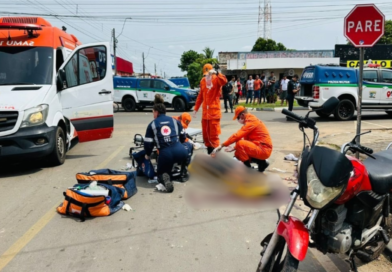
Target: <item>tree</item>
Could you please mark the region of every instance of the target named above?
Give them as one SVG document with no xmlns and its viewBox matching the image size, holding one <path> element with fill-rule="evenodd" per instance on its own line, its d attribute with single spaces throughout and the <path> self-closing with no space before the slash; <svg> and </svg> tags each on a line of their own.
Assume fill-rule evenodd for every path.
<svg viewBox="0 0 392 272">
<path fill-rule="evenodd" d="M 216 51 L 208 47 L 206 47 L 203 49 L 204 55 L 204 57 L 207 59 L 212 59 L 214 54 L 214 51 Z"/>
<path fill-rule="evenodd" d="M 188 69 L 189 65 L 196 61 L 198 59 L 203 57 L 203 55 L 196 52 L 197 51 L 190 50 L 183 53 L 180 60 L 180 64 L 177 66 L 183 71 L 188 71 Z"/>
<path fill-rule="evenodd" d="M 387 20 L 385 23 L 385 27 L 384 36 L 376 43 L 379 44 L 392 44 L 392 20 Z"/>
<path fill-rule="evenodd" d="M 281 43 L 276 43 L 274 40 L 270 39 L 267 40 L 263 38 L 258 38 L 254 45 L 252 49 L 252 51 L 285 51 L 288 49 Z"/>
<path fill-rule="evenodd" d="M 181 59 L 181 61 L 178 67 L 182 69 L 182 71 L 187 71 L 187 76 L 189 80 L 192 89 L 200 84 L 199 83 L 203 76 L 202 73 L 202 69 L 205 64 L 209 63 L 213 65 L 219 62 L 216 58 L 213 58 L 214 50 L 208 47 L 204 48 L 203 50 L 204 54 L 200 54 L 195 51 L 191 50 L 183 53 Z"/>
<path fill-rule="evenodd" d="M 199 63 L 195 62 L 191 64 L 190 64 L 188 68 L 188 72 L 187 76 L 190 83 L 191 87 L 192 88 L 196 87 L 199 83 L 203 75 L 202 74 L 202 67 Z"/>
</svg>

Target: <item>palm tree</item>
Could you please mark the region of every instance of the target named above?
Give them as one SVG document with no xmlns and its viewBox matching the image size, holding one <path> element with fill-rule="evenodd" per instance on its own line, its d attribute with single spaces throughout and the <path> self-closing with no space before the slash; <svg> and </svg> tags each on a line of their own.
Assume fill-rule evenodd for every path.
<svg viewBox="0 0 392 272">
<path fill-rule="evenodd" d="M 208 47 L 207 46 L 204 50 L 203 48 L 204 56 L 206 59 L 212 59 L 214 54 L 214 50 Z"/>
</svg>

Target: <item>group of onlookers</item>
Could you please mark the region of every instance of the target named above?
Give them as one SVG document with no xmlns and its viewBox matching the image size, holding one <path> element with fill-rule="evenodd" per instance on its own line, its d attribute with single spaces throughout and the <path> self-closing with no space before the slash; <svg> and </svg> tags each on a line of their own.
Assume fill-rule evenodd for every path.
<svg viewBox="0 0 392 272">
<path fill-rule="evenodd" d="M 295 95 L 300 89 L 300 85 L 298 81 L 298 75 L 294 75 L 290 81 L 285 74 L 284 76 L 277 80 L 273 71 L 267 78 L 263 72 L 260 77 L 258 74 L 253 80 L 253 76 L 249 76 L 249 79 L 243 82 L 239 78 L 237 79 L 233 76 L 222 89 L 222 90 L 226 112 L 228 112 L 229 107 L 233 113 L 233 106 L 239 103 L 239 99 L 246 99 L 245 104 L 252 104 L 272 103 L 276 103 L 279 96 L 281 102 L 281 106 L 289 104 L 289 109 L 292 109 Z M 230 105 L 226 105 L 228 101 Z"/>
</svg>

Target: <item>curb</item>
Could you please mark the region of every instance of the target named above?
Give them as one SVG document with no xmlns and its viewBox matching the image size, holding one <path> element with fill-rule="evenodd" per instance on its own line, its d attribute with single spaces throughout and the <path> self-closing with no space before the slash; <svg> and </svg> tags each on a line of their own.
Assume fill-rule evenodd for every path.
<svg viewBox="0 0 392 272">
<path fill-rule="evenodd" d="M 247 110 L 252 111 L 270 111 L 281 112 L 283 108 L 284 110 L 286 107 L 267 108 L 257 108 L 245 107 Z M 293 110 L 308 110 L 308 108 L 302 107 L 294 107 Z"/>
</svg>

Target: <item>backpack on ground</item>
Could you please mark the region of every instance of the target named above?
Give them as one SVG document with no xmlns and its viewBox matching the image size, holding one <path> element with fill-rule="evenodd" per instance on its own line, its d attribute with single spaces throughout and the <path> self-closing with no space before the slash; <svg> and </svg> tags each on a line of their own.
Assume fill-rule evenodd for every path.
<svg viewBox="0 0 392 272">
<path fill-rule="evenodd" d="M 108 196 L 100 195 L 90 195 L 80 190 L 86 189 L 89 185 L 84 185 L 78 184 L 71 188 L 66 190 L 63 194 L 65 198 L 63 202 L 56 210 L 61 214 L 73 216 L 80 218 L 83 223 L 86 217 L 97 217 L 108 216 L 116 212 L 121 209 L 124 204 L 121 200 L 125 190 L 123 189 L 105 184 L 99 184 L 98 182 L 98 186 L 108 190 Z"/>
<path fill-rule="evenodd" d="M 122 199 L 128 199 L 137 193 L 136 180 L 136 172 L 124 172 L 108 169 L 101 169 L 99 170 L 92 170 L 87 173 L 80 173 L 76 174 L 76 178 L 79 184 L 89 184 L 93 181 L 96 181 L 101 184 L 105 184 L 114 186 L 125 190 L 124 195 L 123 193 Z"/>
</svg>

